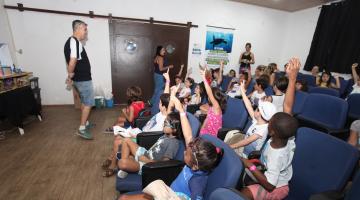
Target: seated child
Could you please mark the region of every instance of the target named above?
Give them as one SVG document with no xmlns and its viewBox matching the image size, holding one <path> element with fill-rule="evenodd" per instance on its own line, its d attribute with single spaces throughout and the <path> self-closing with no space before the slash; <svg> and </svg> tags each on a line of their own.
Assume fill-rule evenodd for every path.
<svg viewBox="0 0 360 200">
<path fill-rule="evenodd" d="M 268 85 L 268 81 L 261 77 L 260 76 L 257 80 L 256 78 L 256 82 L 254 86 L 254 90 L 249 96 L 252 105 L 253 105 L 257 106 L 260 99 L 261 99 L 266 96 L 265 89 Z"/>
<path fill-rule="evenodd" d="M 360 74 L 357 71 L 358 68 L 359 70 L 358 65 L 358 63 L 354 63 L 352 66 L 352 74 L 354 81 L 353 89 L 350 94 L 360 93 L 360 79 L 358 74 Z"/>
<path fill-rule="evenodd" d="M 221 92 L 219 88 L 215 87 L 210 87 L 206 80 L 205 73 L 206 75 L 206 67 L 205 70 L 200 70 L 200 75 L 202 76 L 205 88 L 208 98 L 209 105 L 207 111 L 207 115 L 205 120 L 200 131 L 200 135 L 207 134 L 213 135 L 213 136 L 217 137 L 218 130 L 222 127 L 222 114 L 225 109 L 226 105 L 226 96 Z"/>
<path fill-rule="evenodd" d="M 285 97 L 285 93 L 288 86 L 288 78 L 284 76 L 282 77 L 281 77 L 276 80 L 275 79 L 275 84 L 273 87 L 274 92 L 275 90 L 275 95 L 269 96 L 264 97 L 263 100 L 268 101 L 272 103 L 276 106 L 276 111 L 279 112 L 283 112 L 283 106 Z"/>
<path fill-rule="evenodd" d="M 319 67 L 317 66 L 313 66 L 313 68 L 311 70 L 311 75 L 315 77 L 316 77 L 320 76 L 318 75 L 319 73 Z"/>
<path fill-rule="evenodd" d="M 179 198 L 184 199 L 203 199 L 208 177 L 211 172 L 221 161 L 223 154 L 223 150 L 217 147 L 211 143 L 200 138 L 193 138 L 191 128 L 185 112 L 179 100 L 172 93 L 171 100 L 174 104 L 176 109 L 180 112 L 181 124 L 186 145 L 186 149 L 184 153 L 184 161 L 186 165 L 181 172 L 173 182 L 170 187 L 166 186 L 164 182 L 160 180 L 155 181 L 149 184 L 143 191 L 147 193 L 133 195 L 121 195 L 119 200 L 136 200 L 169 199 L 175 199 Z"/>
<path fill-rule="evenodd" d="M 231 144 L 230 147 L 234 149 L 237 149 L 237 153 L 243 155 L 241 156 L 247 157 L 249 153 L 256 150 L 260 150 L 264 143 L 267 137 L 268 133 L 268 122 L 272 116 L 276 113 L 276 107 L 272 103 L 260 101 L 257 109 L 255 111 L 253 108 L 250 101 L 246 95 L 246 91 L 244 88 L 244 83 L 241 83 L 241 89 L 243 101 L 248 112 L 253 121 L 252 125 L 248 129 L 246 133 L 245 138 L 237 142 Z"/>
<path fill-rule="evenodd" d="M 165 120 L 167 116 L 168 107 L 170 99 L 170 94 L 166 93 L 165 93 L 160 96 L 160 100 L 159 105 L 160 112 L 153 116 L 146 124 L 142 129 L 142 132 L 146 132 L 163 131 L 164 123 Z M 107 159 L 103 162 L 102 167 L 104 170 L 103 176 L 108 177 L 112 176 L 115 172 L 117 167 L 116 162 L 116 155 L 119 149 L 119 145 L 121 145 L 124 139 L 124 138 L 118 135 L 114 137 L 113 148 L 111 153 Z"/>
<path fill-rule="evenodd" d="M 182 131 L 179 113 L 173 113 L 168 114 L 166 119 L 164 123 L 163 129 L 164 135 L 160 137 L 154 145 L 148 150 L 144 148 L 137 145 L 134 141 L 129 138 L 125 138 L 122 142 L 121 147 L 121 158 L 117 163 L 119 168 L 118 175 L 119 178 L 125 178 L 128 172 L 136 172 L 140 174 L 142 173 L 142 166 L 146 163 L 173 159 L 177 153 L 179 145 L 179 138 L 181 135 Z"/>
<path fill-rule="evenodd" d="M 211 87 L 215 87 L 220 88 L 223 78 L 224 61 L 221 60 L 220 63 L 220 68 L 217 68 L 213 70 L 213 69 L 211 70 L 212 78 Z"/>
<path fill-rule="evenodd" d="M 330 72 L 326 71 L 324 71 L 321 76 L 316 78 L 316 82 L 317 86 L 327 88 L 339 89 L 340 87 L 340 83 L 339 76 L 334 76 L 335 80 L 336 80 L 336 84 L 335 84 L 331 82 L 331 78 L 332 76 Z"/>
<path fill-rule="evenodd" d="M 280 112 L 275 114 L 269 121 L 269 134 L 271 138 L 269 140 L 262 151 L 260 159 L 261 163 L 265 166 L 266 170 L 264 174 L 256 168 L 256 167 L 253 163 L 246 159 L 242 158 L 243 163 L 246 168 L 247 173 L 251 173 L 255 177 L 258 182 L 257 184 L 251 185 L 244 188 L 240 191 L 249 199 L 254 200 L 261 200 L 284 199 L 288 194 L 289 190 L 288 183 L 292 177 L 292 160 L 294 155 L 295 147 L 294 137 L 298 127 L 298 123 L 296 119 L 287 113 Z"/>
<path fill-rule="evenodd" d="M 185 86 L 181 89 L 178 95 L 179 98 L 187 98 L 191 96 L 191 88 L 194 83 L 194 80 L 192 78 L 188 77 L 189 78 L 186 78 L 185 82 Z"/>
<path fill-rule="evenodd" d="M 296 80 L 296 90 L 306 92 L 308 91 L 308 86 L 306 81 L 304 80 Z"/>
<path fill-rule="evenodd" d="M 120 116 L 114 126 L 119 126 L 127 128 L 128 127 L 132 126 L 134 123 L 134 121 L 138 116 L 141 110 L 145 109 L 145 104 L 142 100 L 142 91 L 140 87 L 136 86 L 133 86 L 128 88 L 126 94 L 128 101 L 128 105 L 127 107 L 122 109 L 122 114 L 125 116 Z M 113 127 L 110 127 L 105 130 L 106 133 L 113 133 Z"/>
</svg>

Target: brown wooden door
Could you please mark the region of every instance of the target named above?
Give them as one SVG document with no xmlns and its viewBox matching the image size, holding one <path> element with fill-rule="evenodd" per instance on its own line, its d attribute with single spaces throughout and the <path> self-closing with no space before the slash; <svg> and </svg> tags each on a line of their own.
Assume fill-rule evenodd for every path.
<svg viewBox="0 0 360 200">
<path fill-rule="evenodd" d="M 110 31 L 111 61 L 112 87 L 115 103 L 120 104 L 127 103 L 126 94 L 126 90 L 128 87 L 136 85 L 142 88 L 144 100 L 150 99 L 153 93 L 154 86 L 153 77 L 153 59 L 157 45 L 162 45 L 165 47 L 173 47 L 174 49 L 173 53 L 165 55 L 169 64 L 174 64 L 174 69 L 169 73 L 172 77 L 178 72 L 181 64 L 187 64 L 189 36 L 189 28 L 171 26 L 148 24 L 144 24 L 132 22 L 113 21 L 109 23 Z M 186 73 L 186 69 L 183 74 L 183 77 Z"/>
</svg>

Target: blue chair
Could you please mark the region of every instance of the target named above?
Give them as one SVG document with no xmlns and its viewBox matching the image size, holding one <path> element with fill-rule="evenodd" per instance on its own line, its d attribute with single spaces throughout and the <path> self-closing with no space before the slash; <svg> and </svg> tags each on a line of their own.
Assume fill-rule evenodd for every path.
<svg viewBox="0 0 360 200">
<path fill-rule="evenodd" d="M 330 190 L 342 190 L 356 165 L 359 158 L 359 151 L 350 145 L 342 141 L 321 132 L 308 128 L 299 128 L 296 137 L 296 148 L 292 164 L 293 170 L 293 176 L 289 183 L 289 194 L 286 200 L 301 200 L 308 199 L 311 195 Z M 239 192 L 232 189 L 221 188 L 214 191 L 210 197 L 210 200 L 225 200 L 229 199 L 236 200 L 241 200 L 245 199 Z M 355 189 L 350 191 L 349 198 L 354 196 L 358 199 L 359 190 L 354 188 Z M 355 184 L 359 185 L 360 180 L 355 180 Z"/>
<path fill-rule="evenodd" d="M 299 78 L 298 76 L 298 80 L 306 81 L 306 82 L 308 86 L 312 86 L 312 87 L 316 86 L 316 77 L 312 75 L 308 74 L 302 74 Z"/>
<path fill-rule="evenodd" d="M 220 88 L 221 90 L 226 91 L 228 87 L 229 84 L 233 78 L 234 77 L 224 76 L 223 77 L 222 82 Z"/>
<path fill-rule="evenodd" d="M 349 79 L 343 95 L 343 97 L 347 97 L 352 92 L 354 83 L 354 79 Z"/>
<path fill-rule="evenodd" d="M 251 94 L 254 90 L 255 80 L 251 80 L 251 82 L 250 82 L 246 91 L 246 95 L 247 95 Z"/>
<path fill-rule="evenodd" d="M 176 156 L 174 160 L 157 162 L 155 163 L 151 163 L 145 164 L 142 169 L 144 175 L 145 170 L 144 167 L 150 167 L 153 171 L 160 170 L 166 166 L 174 171 L 167 174 L 163 174 L 170 178 L 175 176 L 176 177 L 180 166 L 181 167 L 184 165 L 183 160 L 183 154 L 185 147 L 183 142 L 181 142 Z M 142 190 L 144 183 L 144 177 L 136 173 L 129 173 L 127 177 L 123 179 L 116 177 L 116 188 L 119 192 L 123 192 L 134 191 Z M 149 133 L 142 133 L 138 134 L 137 139 L 137 143 L 141 146 L 147 149 L 151 147 L 163 133 L 159 132 Z M 196 137 L 200 128 L 200 123 L 196 117 L 189 113 L 186 114 L 188 118 L 192 129 L 193 136 Z M 155 174 L 150 174 L 147 176 L 152 176 Z"/>
<path fill-rule="evenodd" d="M 328 95 L 314 93 L 308 95 L 305 101 L 302 109 L 300 113 L 295 116 L 299 120 L 300 127 L 308 127 L 342 138 L 346 138 L 346 134 L 348 134 L 348 130 L 344 129 L 345 121 L 346 123 L 348 109 L 348 105 L 346 101 L 340 98 Z"/>
<path fill-rule="evenodd" d="M 356 200 L 360 199 L 360 189 L 359 191 L 360 185 L 360 172 L 357 172 L 357 174 L 353 180 L 350 188 L 351 189 L 346 192 L 344 191 L 340 191 L 332 190 L 323 192 L 311 196 L 310 200 L 315 200 L 319 199 L 324 200 L 336 200 L 340 199 L 349 200 Z"/>
<path fill-rule="evenodd" d="M 246 199 L 238 190 L 234 189 L 223 188 L 219 188 L 217 189 L 211 193 L 209 200 L 246 200 Z"/>
<path fill-rule="evenodd" d="M 223 157 L 218 166 L 213 170 L 209 176 L 204 196 L 205 200 L 210 198 L 211 193 L 218 188 L 224 187 L 229 188 L 234 188 L 239 180 L 240 176 L 243 171 L 243 166 L 241 161 L 237 154 L 226 144 L 222 141 L 212 136 L 208 135 L 203 135 L 202 138 L 208 141 L 213 143 L 214 145 L 223 149 L 224 153 Z M 139 193 L 140 192 L 135 192 L 131 194 Z"/>
<path fill-rule="evenodd" d="M 330 88 L 314 87 L 309 87 L 309 91 L 307 92 L 312 93 L 316 93 L 329 95 L 337 97 L 340 97 L 340 93 L 339 90 Z"/>
<path fill-rule="evenodd" d="M 305 101 L 308 95 L 308 93 L 301 91 L 296 91 L 295 95 L 295 99 L 294 104 L 292 109 L 292 113 L 295 115 L 300 113 L 303 108 Z"/>
<path fill-rule="evenodd" d="M 231 130 L 243 130 L 246 124 L 248 117 L 248 113 L 243 102 L 243 100 L 229 97 L 227 100 L 227 106 L 222 118 L 223 124 L 222 128 L 218 131 L 218 138 L 222 139 L 223 141 L 225 137 L 227 132 Z"/>
<path fill-rule="evenodd" d="M 353 120 L 358 119 L 360 119 L 360 94 L 351 94 L 347 99 L 348 104 L 349 106 L 348 117 Z"/>
<path fill-rule="evenodd" d="M 269 85 L 266 89 L 265 87 L 265 91 L 264 89 L 266 96 L 270 96 L 275 94 L 274 93 L 272 86 Z"/>
<path fill-rule="evenodd" d="M 293 176 L 289 185 L 290 190 L 289 195 L 286 199 L 293 200 L 299 200 L 308 199 L 313 194 L 329 190 L 341 190 L 347 182 L 356 165 L 359 158 L 359 152 L 357 149 L 343 141 L 320 132 L 309 128 L 299 128 L 296 137 L 296 148 L 292 164 L 293 168 Z"/>
</svg>

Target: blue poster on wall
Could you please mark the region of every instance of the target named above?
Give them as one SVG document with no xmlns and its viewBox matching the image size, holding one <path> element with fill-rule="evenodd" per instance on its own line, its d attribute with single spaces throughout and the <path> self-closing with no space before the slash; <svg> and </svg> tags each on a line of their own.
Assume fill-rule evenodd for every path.
<svg viewBox="0 0 360 200">
<path fill-rule="evenodd" d="M 233 37 L 233 33 L 228 33 L 211 31 L 207 31 L 206 38 L 206 43 L 205 50 L 222 50 L 228 52 L 226 53 L 231 53 L 232 49 Z"/>
</svg>

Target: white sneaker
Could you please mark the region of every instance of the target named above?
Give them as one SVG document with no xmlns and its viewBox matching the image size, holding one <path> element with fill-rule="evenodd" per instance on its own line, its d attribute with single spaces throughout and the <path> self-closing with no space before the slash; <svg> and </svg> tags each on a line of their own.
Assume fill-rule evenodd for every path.
<svg viewBox="0 0 360 200">
<path fill-rule="evenodd" d="M 118 177 L 122 179 L 126 178 L 128 174 L 128 173 L 122 170 L 119 170 L 117 174 Z"/>
</svg>

